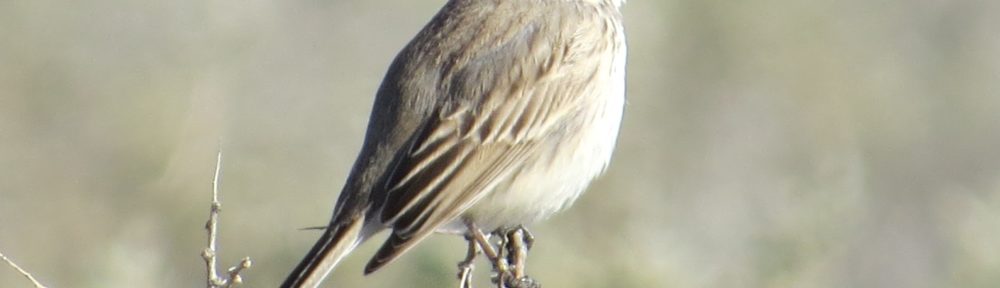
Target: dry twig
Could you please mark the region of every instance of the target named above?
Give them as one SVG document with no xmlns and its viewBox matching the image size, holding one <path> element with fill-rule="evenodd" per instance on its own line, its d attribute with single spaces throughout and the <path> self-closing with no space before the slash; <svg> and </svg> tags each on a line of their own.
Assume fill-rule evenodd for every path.
<svg viewBox="0 0 1000 288">
<path fill-rule="evenodd" d="M 222 154 L 221 151 L 217 154 L 217 160 L 215 172 L 213 180 L 212 200 L 209 219 L 205 227 L 208 232 L 208 247 L 202 253 L 202 258 L 206 261 L 207 277 L 207 288 L 224 288 L 235 287 L 243 282 L 240 274 L 242 271 L 251 267 L 252 263 L 249 257 L 243 258 L 239 264 L 228 269 L 226 276 L 219 276 L 217 266 L 217 226 L 221 204 L 218 199 L 219 183 L 221 168 Z"/>
<path fill-rule="evenodd" d="M 29 280 L 37 288 L 47 288 L 30 274 L 30 273 L 23 269 L 10 259 L 5 256 L 1 251 L 0 253 L 0 258 L 4 261 L 10 266 L 14 268 L 17 272 Z"/>
</svg>

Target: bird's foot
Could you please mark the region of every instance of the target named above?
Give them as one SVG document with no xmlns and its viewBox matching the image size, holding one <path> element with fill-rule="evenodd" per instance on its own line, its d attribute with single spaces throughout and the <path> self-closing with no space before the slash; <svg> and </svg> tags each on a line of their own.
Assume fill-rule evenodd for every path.
<svg viewBox="0 0 1000 288">
<path fill-rule="evenodd" d="M 513 279 L 520 279 L 525 277 L 525 267 L 528 250 L 528 245 L 526 245 L 525 236 L 527 235 L 524 228 L 520 227 L 510 231 L 506 235 L 505 240 L 507 254 L 506 256 L 508 263 L 511 263 L 513 270 Z"/>
<path fill-rule="evenodd" d="M 523 241 L 526 248 L 526 250 L 530 250 L 533 246 L 535 241 L 535 237 L 534 236 L 527 228 L 522 225 L 518 227 L 518 230 L 521 230 L 523 233 Z"/>
<path fill-rule="evenodd" d="M 507 285 L 508 288 L 541 288 L 541 284 L 533 279 L 529 277 L 523 277 L 518 279 L 510 281 Z"/>
<path fill-rule="evenodd" d="M 498 273 L 494 280 L 500 288 L 539 288 L 541 284 L 526 275 L 526 265 L 528 252 L 535 238 L 522 226 L 507 230 L 499 230 L 494 233 L 502 236 L 498 248 L 502 253 L 500 257 L 506 260 L 509 265 L 508 273 L 502 274 Z"/>
<path fill-rule="evenodd" d="M 458 264 L 459 272 L 460 288 L 471 288 L 471 282 L 474 258 L 481 251 L 492 265 L 494 273 L 491 278 L 497 288 L 541 288 L 540 283 L 526 275 L 525 266 L 528 252 L 534 242 L 534 237 L 523 225 L 512 229 L 499 229 L 490 234 L 486 234 L 470 221 L 466 221 L 467 234 L 466 239 L 469 244 L 469 249 L 465 259 Z M 490 235 L 497 235 L 499 239 L 495 244 L 490 239 Z"/>
</svg>

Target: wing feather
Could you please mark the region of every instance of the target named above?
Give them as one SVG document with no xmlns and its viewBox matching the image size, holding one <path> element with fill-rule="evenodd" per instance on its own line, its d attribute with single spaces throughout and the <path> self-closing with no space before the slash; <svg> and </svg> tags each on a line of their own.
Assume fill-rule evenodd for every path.
<svg viewBox="0 0 1000 288">
<path fill-rule="evenodd" d="M 397 154 L 382 183 L 383 193 L 374 193 L 381 208 L 376 217 L 394 230 L 366 268 L 367 274 L 391 261 L 442 225 L 456 219 L 499 185 L 506 181 L 542 150 L 564 127 L 559 125 L 579 114 L 584 96 L 600 64 L 587 58 L 602 49 L 580 49 L 585 46 L 576 41 L 594 41 L 579 35 L 599 31 L 586 25 L 591 19 L 580 19 L 571 8 L 560 15 L 523 15 L 523 19 L 538 20 L 513 23 L 491 23 L 489 15 L 471 22 L 492 27 L 505 27 L 509 30 L 480 29 L 481 35 L 459 37 L 478 37 L 471 41 L 476 47 L 461 47 L 432 60 L 447 67 L 442 74 L 438 91 L 446 101 L 424 119 L 404 150 Z M 568 24 L 586 32 L 570 29 L 564 33 Z M 432 45 L 418 41 L 410 45 Z M 499 5 L 517 5 L 501 1 Z M 447 42 L 447 38 L 434 41 Z"/>
</svg>

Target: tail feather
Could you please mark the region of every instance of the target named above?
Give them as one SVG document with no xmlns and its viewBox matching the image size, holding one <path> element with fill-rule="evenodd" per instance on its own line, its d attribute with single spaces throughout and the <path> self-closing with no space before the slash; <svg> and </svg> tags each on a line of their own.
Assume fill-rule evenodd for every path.
<svg viewBox="0 0 1000 288">
<path fill-rule="evenodd" d="M 390 234 L 384 243 L 376 253 L 370 260 L 366 266 L 364 272 L 365 275 L 371 274 L 385 265 L 394 261 L 400 256 L 412 248 L 422 240 L 431 235 L 433 231 L 428 231 L 426 232 L 411 236 L 401 236 L 395 232 Z"/>
<path fill-rule="evenodd" d="M 364 218 L 357 218 L 348 222 L 329 227 L 313 247 L 280 287 L 285 288 L 297 288 L 304 287 L 313 288 L 318 286 L 341 260 L 354 249 L 361 240 L 361 233 L 364 222 Z"/>
<path fill-rule="evenodd" d="M 373 257 L 368 263 L 365 268 L 364 273 L 366 275 L 370 274 L 387 264 L 393 261 L 415 243 L 402 238 L 393 232 Z"/>
</svg>

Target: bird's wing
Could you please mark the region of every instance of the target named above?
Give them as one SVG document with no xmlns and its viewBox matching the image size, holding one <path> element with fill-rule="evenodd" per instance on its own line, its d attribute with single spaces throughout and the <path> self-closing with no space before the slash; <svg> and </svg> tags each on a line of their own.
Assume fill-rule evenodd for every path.
<svg viewBox="0 0 1000 288">
<path fill-rule="evenodd" d="M 393 229 L 393 233 L 367 266 L 366 273 L 370 273 L 394 259 L 442 225 L 455 219 L 514 173 L 542 149 L 559 149 L 544 142 L 553 137 L 558 137 L 567 119 L 578 116 L 582 99 L 602 70 L 595 54 L 606 53 L 608 47 L 591 44 L 601 36 L 591 33 L 602 29 L 585 26 L 590 22 L 554 17 L 541 17 L 557 23 L 524 22 L 520 23 L 489 23 L 489 18 L 478 23 L 495 27 L 508 26 L 493 33 L 480 34 L 460 51 L 472 51 L 442 58 L 448 65 L 441 78 L 442 96 L 450 99 L 423 122 L 406 148 L 398 153 L 382 183 L 384 199 L 374 199 L 382 203 L 381 220 Z M 564 29 L 566 25 L 577 25 L 579 29 Z"/>
</svg>

